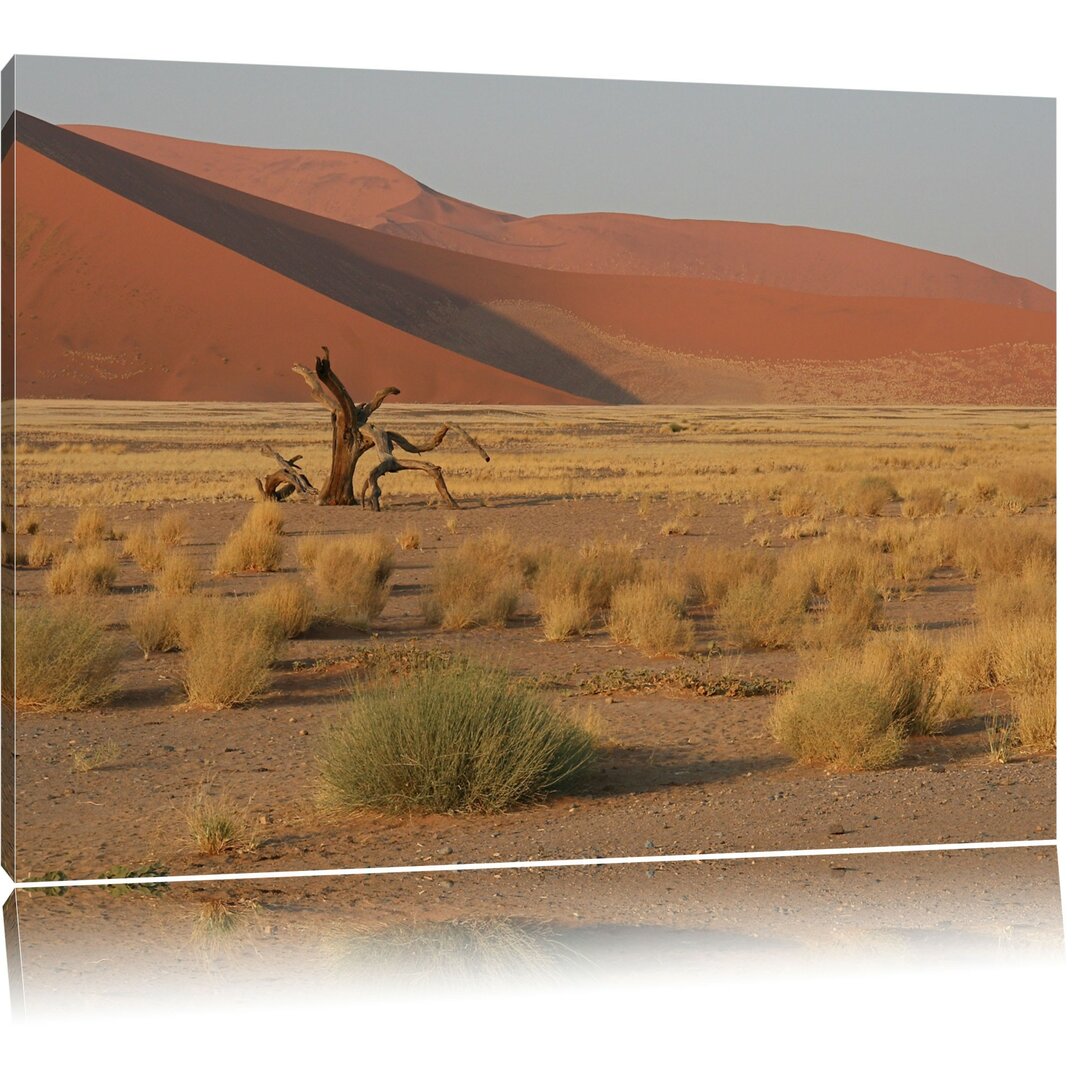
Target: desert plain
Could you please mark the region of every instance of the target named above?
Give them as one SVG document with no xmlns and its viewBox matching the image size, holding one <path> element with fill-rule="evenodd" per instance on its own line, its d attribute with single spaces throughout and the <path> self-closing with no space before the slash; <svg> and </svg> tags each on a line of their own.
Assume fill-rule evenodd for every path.
<svg viewBox="0 0 1080 1080">
<path fill-rule="evenodd" d="M 20 620 L 42 610 L 79 610 L 116 656 L 106 697 L 81 709 L 24 700 L 17 709 L 15 854 L 18 879 L 290 870 L 1053 838 L 1055 826 L 1054 613 L 1054 411 L 1042 408 L 734 406 L 382 406 L 381 420 L 418 440 L 447 420 L 463 425 L 490 453 L 489 463 L 452 437 L 425 458 L 440 464 L 459 508 L 443 505 L 424 473 L 395 473 L 383 479 L 383 508 L 257 502 L 254 478 L 271 468 L 261 446 L 296 455 L 317 485 L 330 463 L 327 413 L 313 405 L 19 400 L 15 413 L 15 506 L 4 539 Z M 356 809 L 326 803 L 321 755 L 350 698 L 460 655 L 498 670 L 589 731 L 593 760 L 561 788 L 495 813 Z M 168 515 L 168 556 L 182 561 L 193 595 L 236 607 L 283 581 L 312 594 L 311 624 L 276 646 L 258 690 L 230 707 L 212 707 L 189 691 L 189 650 L 140 645 L 131 627 L 138 608 L 164 589 L 158 557 L 144 557 L 132 537 L 157 538 Z M 777 718 L 837 707 L 833 688 L 919 655 L 914 704 L 892 710 L 883 751 L 849 757 L 787 734 Z M 605 565 L 630 560 L 619 586 L 647 580 L 660 600 L 638 627 L 615 619 L 612 594 L 569 624 L 553 620 L 543 576 L 585 550 Z M 392 563 L 384 605 L 361 628 L 318 592 L 319 549 L 381 533 Z M 486 625 L 447 626 L 430 604 L 446 563 L 467 544 L 490 560 L 483 573 L 512 579 L 512 600 Z M 269 507 L 273 570 L 223 570 L 222 549 L 257 507 Z M 89 548 L 112 569 L 91 588 L 60 585 L 62 564 Z M 230 821 L 224 843 L 208 844 L 198 818 L 211 805 Z"/>
</svg>

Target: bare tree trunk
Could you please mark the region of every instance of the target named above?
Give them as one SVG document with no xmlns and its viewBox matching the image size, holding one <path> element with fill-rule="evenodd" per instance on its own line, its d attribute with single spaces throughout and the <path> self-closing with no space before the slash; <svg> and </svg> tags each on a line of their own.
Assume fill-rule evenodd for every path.
<svg viewBox="0 0 1080 1080">
<path fill-rule="evenodd" d="M 418 470 L 429 473 L 446 505 L 457 506 L 446 486 L 441 468 L 428 462 L 403 462 L 394 457 L 394 446 L 414 454 L 421 454 L 439 446 L 450 431 L 458 433 L 488 462 L 490 457 L 481 445 L 458 424 L 445 423 L 427 443 L 415 444 L 400 434 L 372 424 L 369 419 L 387 397 L 401 392 L 395 387 L 387 387 L 377 392 L 369 402 L 354 402 L 339 378 L 331 369 L 328 347 L 323 346 L 323 356 L 317 359 L 314 370 L 298 364 L 291 369 L 304 379 L 315 401 L 331 412 L 332 455 L 330 472 L 316 496 L 316 502 L 322 505 L 356 505 L 353 480 L 358 460 L 368 449 L 376 448 L 379 460 L 366 477 L 362 492 L 362 502 L 367 505 L 370 491 L 370 506 L 379 511 L 381 491 L 378 481 L 382 475 L 403 470 Z M 262 498 L 285 498 L 294 491 L 300 494 L 314 494 L 314 489 L 295 465 L 300 456 L 286 460 L 268 447 L 263 451 L 275 458 L 281 468 L 256 482 Z"/>
<path fill-rule="evenodd" d="M 356 501 L 353 489 L 353 476 L 360 455 L 374 444 L 360 430 L 372 412 L 376 410 L 388 395 L 400 393 L 396 387 L 388 387 L 378 392 L 370 403 L 355 403 L 338 377 L 331 369 L 328 347 L 323 346 L 323 356 L 317 359 L 314 373 L 303 365 L 294 365 L 293 370 L 303 377 L 316 401 L 327 407 L 331 413 L 332 451 L 331 468 L 315 500 L 322 505 L 354 505 Z"/>
</svg>

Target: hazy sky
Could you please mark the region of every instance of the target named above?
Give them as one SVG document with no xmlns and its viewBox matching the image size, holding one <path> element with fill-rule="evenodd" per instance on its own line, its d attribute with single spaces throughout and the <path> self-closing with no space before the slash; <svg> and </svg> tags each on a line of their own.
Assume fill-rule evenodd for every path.
<svg viewBox="0 0 1080 1080">
<path fill-rule="evenodd" d="M 384 159 L 435 189 L 484 206 L 524 215 L 604 210 L 655 215 L 796 224 L 853 232 L 952 254 L 1053 287 L 1055 283 L 1055 107 L 1053 99 L 444 74 L 141 61 L 80 60 L 21 56 L 16 60 L 16 106 L 53 123 L 100 123 L 196 139 L 260 146 L 349 150 Z"/>
</svg>

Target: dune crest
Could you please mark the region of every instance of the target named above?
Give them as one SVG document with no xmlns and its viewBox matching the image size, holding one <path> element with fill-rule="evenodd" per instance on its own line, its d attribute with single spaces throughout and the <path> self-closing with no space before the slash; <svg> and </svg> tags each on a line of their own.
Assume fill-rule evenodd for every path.
<svg viewBox="0 0 1080 1080">
<path fill-rule="evenodd" d="M 451 250 L 534 267 L 590 273 L 707 278 L 829 295 L 864 295 L 962 299 L 1042 311 L 1054 311 L 1056 294 L 1043 286 L 958 258 L 849 233 L 777 224 L 661 218 L 619 213 L 555 214 L 529 217 L 489 210 L 436 191 L 382 160 L 360 154 L 310 150 L 277 150 L 197 142 L 115 128 L 73 125 L 70 130 L 131 153 L 257 196 L 334 219 Z"/>
</svg>

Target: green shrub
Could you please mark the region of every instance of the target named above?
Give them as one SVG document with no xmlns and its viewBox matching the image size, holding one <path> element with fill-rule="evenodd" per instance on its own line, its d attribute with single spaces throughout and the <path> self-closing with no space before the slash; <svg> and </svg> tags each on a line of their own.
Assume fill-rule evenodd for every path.
<svg viewBox="0 0 1080 1080">
<path fill-rule="evenodd" d="M 253 847 L 252 830 L 246 822 L 244 812 L 226 798 L 213 799 L 200 792 L 193 800 L 186 814 L 186 819 L 191 839 L 198 854 L 217 855 L 231 849 L 242 849 Z"/>
<path fill-rule="evenodd" d="M 578 722 L 554 709 L 536 692 L 514 684 L 507 674 L 460 662 L 417 671 L 393 685 L 373 689 L 357 684 L 344 719 L 327 733 L 318 759 L 327 801 L 340 806 L 399 812 L 497 811 L 540 796 L 565 784 L 588 764 L 593 754 L 592 737 Z"/>
</svg>

